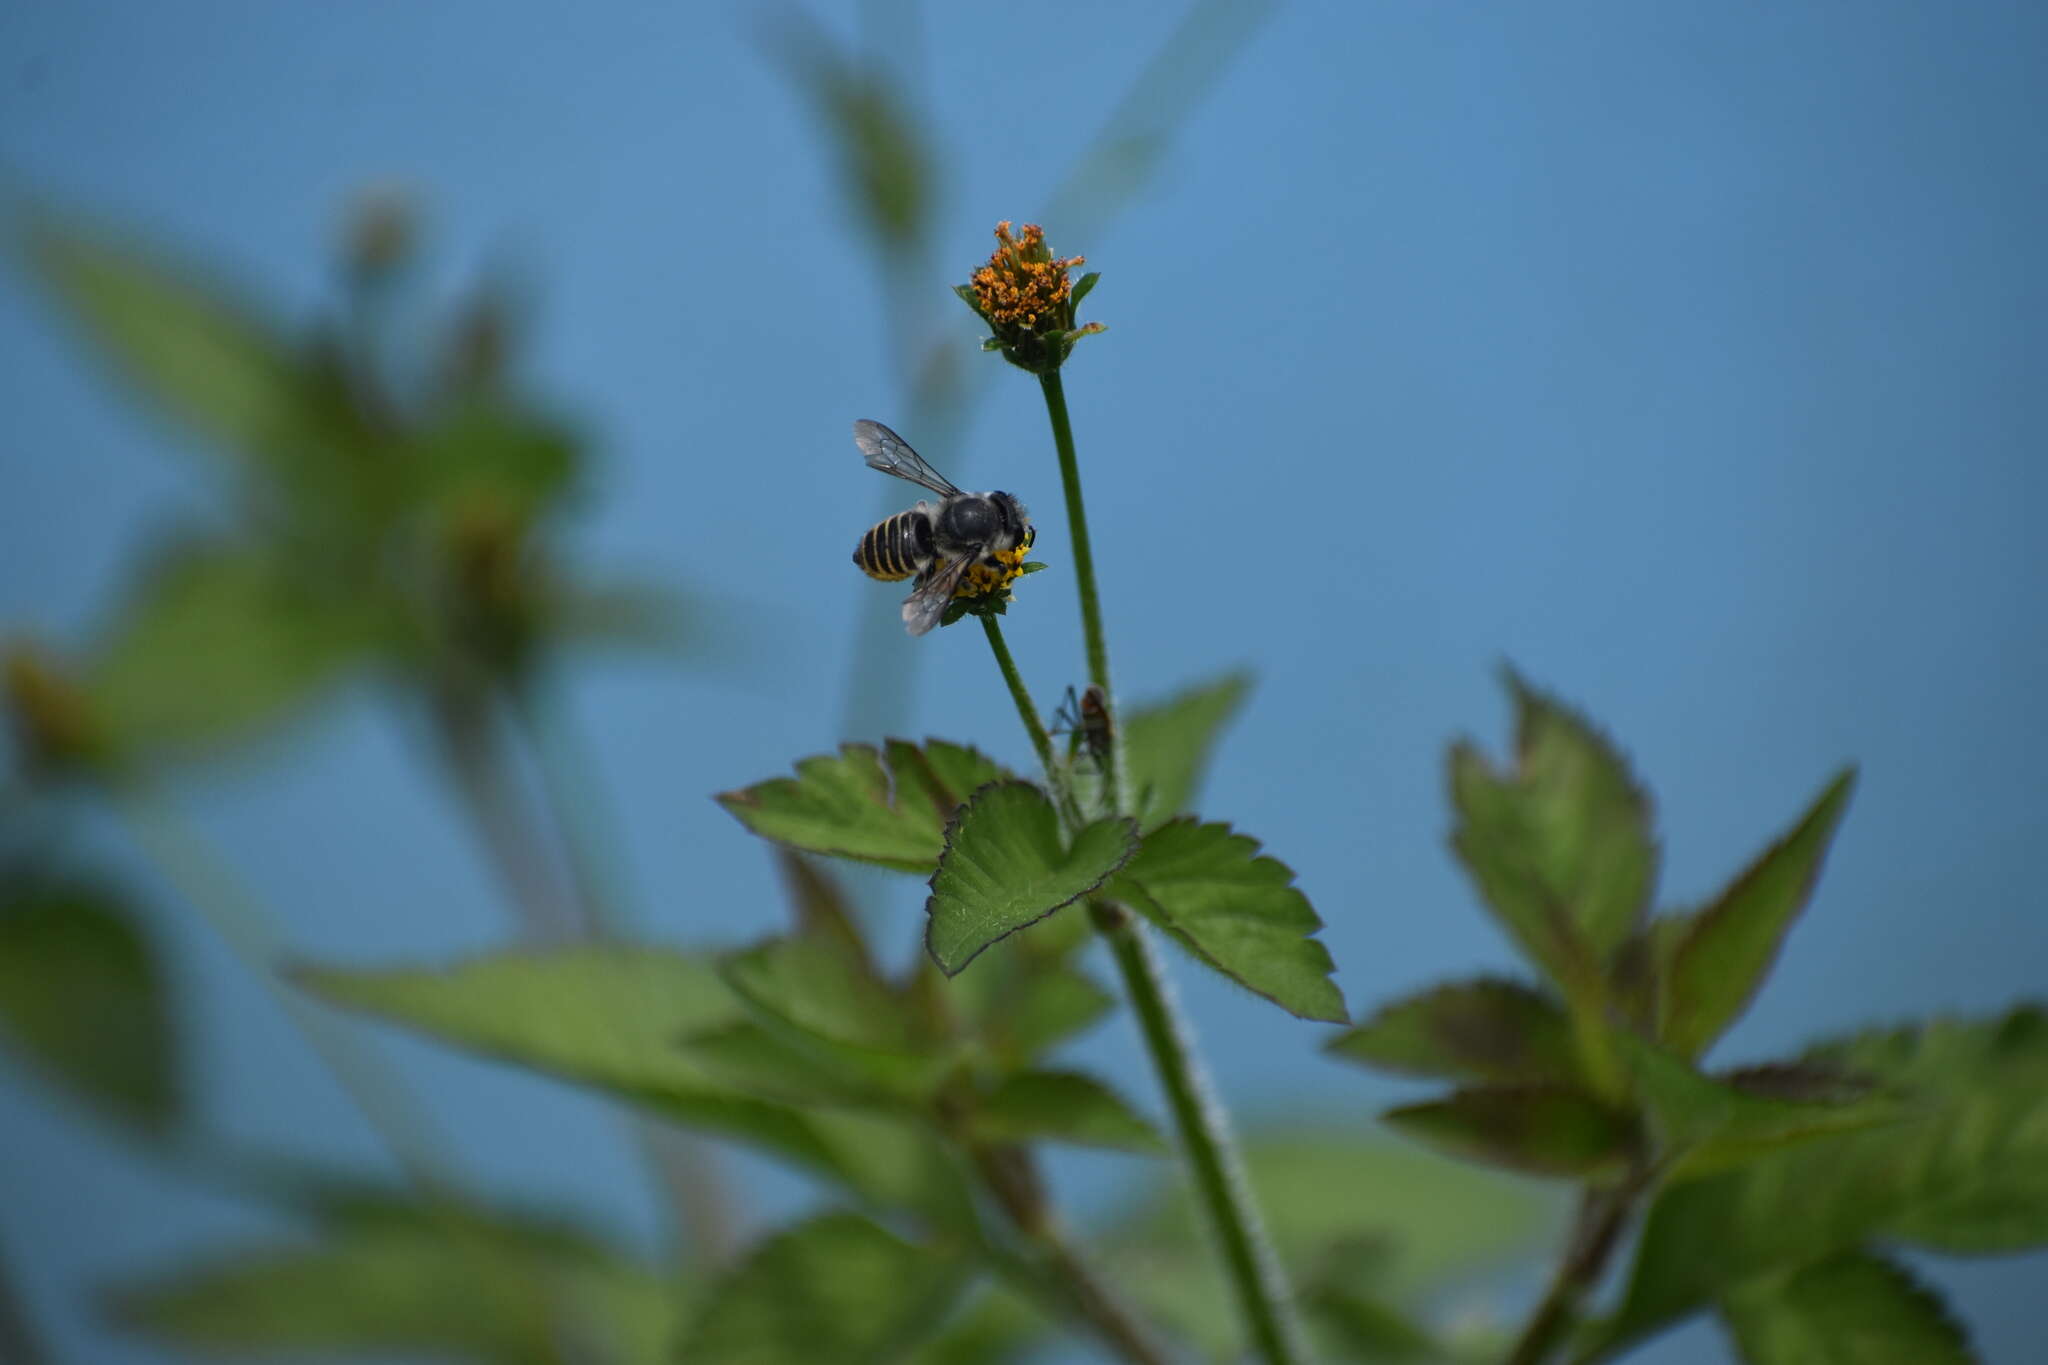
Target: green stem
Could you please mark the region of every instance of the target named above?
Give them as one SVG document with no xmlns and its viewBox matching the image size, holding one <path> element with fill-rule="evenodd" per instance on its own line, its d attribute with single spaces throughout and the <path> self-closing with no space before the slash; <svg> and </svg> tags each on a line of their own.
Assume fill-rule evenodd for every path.
<svg viewBox="0 0 2048 1365">
<path fill-rule="evenodd" d="M 1618 1241 L 1635 1199 L 1633 1183 L 1619 1188 L 1585 1190 L 1562 1256 L 1547 1292 L 1537 1304 L 1504 1365 L 1539 1365 L 1549 1359 L 1576 1321 L 1583 1300 L 1597 1284 Z"/>
<path fill-rule="evenodd" d="M 0 1358 L 23 1365 L 47 1365 L 54 1358 L 44 1347 L 42 1339 L 36 1330 L 21 1295 L 16 1291 L 14 1278 L 3 1248 L 0 1248 Z"/>
<path fill-rule="evenodd" d="M 1224 1111 L 1213 1092 L 1163 968 L 1141 926 L 1121 907 L 1097 901 L 1089 906 L 1096 926 L 1111 948 L 1179 1132 L 1182 1152 L 1221 1252 L 1243 1318 L 1260 1355 L 1270 1365 L 1290 1365 L 1307 1357 L 1284 1282 L 1254 1205 Z"/>
<path fill-rule="evenodd" d="M 1301 1330 L 1247 1184 L 1223 1108 L 1215 1098 L 1188 1028 L 1142 926 L 1118 905 L 1095 902 L 1089 907 L 1096 927 L 1111 947 L 1177 1128 L 1183 1155 L 1214 1234 L 1250 1337 L 1266 1365 L 1293 1365 L 1307 1358 Z M 1101 689 L 1106 706 L 1113 697 L 1099 594 L 1072 429 L 1059 373 L 1054 371 L 1039 376 L 1059 458 L 1091 682 Z M 1122 727 L 1114 723 L 1114 706 L 1105 784 L 1119 813 L 1131 809 L 1122 779 L 1127 770 Z"/>
<path fill-rule="evenodd" d="M 279 980 L 276 969 L 284 948 L 276 925 L 230 870 L 169 805 L 144 786 L 133 782 L 115 791 L 116 803 L 139 841 L 185 901 L 207 921 L 242 962 L 263 983 L 343 1087 L 413 1182 L 425 1191 L 450 1189 L 449 1167 L 431 1123 L 407 1091 L 343 1025 Z"/>
<path fill-rule="evenodd" d="M 1054 753 L 1050 739 L 1008 647 L 999 625 L 993 616 L 980 616 L 988 641 L 1036 753 L 1049 775 L 1056 771 Z"/>
</svg>

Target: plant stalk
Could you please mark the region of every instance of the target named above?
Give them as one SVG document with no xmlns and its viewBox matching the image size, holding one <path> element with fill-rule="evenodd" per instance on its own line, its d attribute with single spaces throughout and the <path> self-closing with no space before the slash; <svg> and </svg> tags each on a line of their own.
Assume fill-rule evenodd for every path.
<svg viewBox="0 0 2048 1365">
<path fill-rule="evenodd" d="M 1243 1172 L 1224 1109 L 1216 1099 L 1166 977 L 1141 925 L 1122 907 L 1098 901 L 1089 905 L 1093 923 L 1111 948 L 1175 1122 L 1182 1151 L 1212 1229 L 1250 1339 L 1267 1365 L 1294 1365 L 1306 1359 L 1304 1339 Z M 1039 376 L 1061 469 L 1090 679 L 1111 706 L 1111 742 L 1104 782 L 1118 814 L 1130 812 L 1122 727 L 1115 723 L 1106 638 L 1072 428 L 1058 370 Z M 1020 698 L 1020 715 L 1029 700 Z"/>
<path fill-rule="evenodd" d="M 1595 1288 L 1619 1239 L 1635 1200 L 1634 1182 L 1618 1188 L 1584 1190 L 1564 1252 L 1548 1290 L 1536 1306 L 1504 1365 L 1539 1365 L 1548 1359 L 1574 1324 L 1584 1299 Z"/>
<path fill-rule="evenodd" d="M 429 1119 L 400 1081 L 361 1046 L 344 1025 L 280 981 L 276 972 L 283 945 L 273 920 L 230 870 L 164 800 L 135 781 L 114 791 L 116 805 L 139 841 L 181 897 L 200 914 L 250 971 L 264 984 L 386 1145 L 409 1179 L 425 1193 L 452 1189 L 444 1149 Z"/>
</svg>

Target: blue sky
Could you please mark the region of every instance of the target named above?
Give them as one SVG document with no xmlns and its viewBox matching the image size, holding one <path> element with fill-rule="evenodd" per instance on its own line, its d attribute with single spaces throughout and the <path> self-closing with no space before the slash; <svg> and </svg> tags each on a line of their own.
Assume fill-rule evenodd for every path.
<svg viewBox="0 0 2048 1365">
<path fill-rule="evenodd" d="M 1299 4 L 1271 9 L 1114 219 L 1052 240 L 1105 274 L 1088 307 L 1112 329 L 1083 347 L 1068 378 L 1122 693 L 1143 698 L 1243 663 L 1261 686 L 1221 755 L 1207 804 L 1287 859 L 1319 908 L 1353 1008 L 1446 977 L 1514 966 L 1445 852 L 1442 750 L 1458 734 L 1502 743 L 1501 659 L 1586 707 L 1625 743 L 1659 796 L 1669 904 L 1706 896 L 1849 760 L 1864 776 L 1819 895 L 1765 994 L 1719 1055 L 1751 1059 L 1869 1021 L 1999 1007 L 2048 979 L 2035 859 L 2048 831 L 2043 435 L 2048 167 L 2038 152 L 2048 11 L 2027 3 Z M 0 12 L 0 193 L 83 210 L 217 263 L 288 318 L 329 301 L 337 214 L 366 183 L 409 186 L 428 209 L 436 290 L 502 270 L 533 299 L 529 380 L 592 433 L 603 463 L 575 542 L 591 561 L 718 599 L 742 647 L 713 666 L 595 662 L 576 671 L 569 703 L 619 811 L 627 872 L 661 937 L 735 944 L 774 921 L 764 853 L 705 798 L 838 741 L 857 622 L 896 601 L 845 562 L 883 498 L 846 437 L 853 416 L 890 421 L 960 483 L 1010 488 L 1034 506 L 1044 558 L 1065 564 L 1056 471 L 1032 384 L 991 372 L 969 425 L 943 450 L 905 425 L 906 349 L 808 111 L 764 55 L 747 8 L 24 3 Z M 492 887 L 405 727 L 367 690 L 245 763 L 200 774 L 178 796 L 287 918 L 305 955 L 360 962 L 449 958 L 501 940 Z M 922 24 L 882 4 L 820 13 L 911 94 L 945 168 L 935 267 L 888 304 L 908 334 L 973 353 L 972 319 L 945 292 L 984 254 L 996 219 L 1031 220 L 1172 23 L 1156 6 L 932 7 Z M 11 419 L 0 461 L 0 624 L 77 640 L 118 592 L 140 535 L 206 508 L 213 488 L 187 440 L 126 404 L 18 270 L 0 271 L 0 361 Z M 81 1359 L 156 1360 L 89 1327 L 80 1288 L 259 1224 L 132 1161 L 9 1068 L 0 1091 L 0 1238 L 58 1339 Z M 603 1112 L 558 1090 L 393 1037 L 387 1044 L 496 1188 L 565 1199 L 638 1228 L 634 1179 Z M 167 916 L 160 933 L 202 989 L 189 1009 L 208 1113 L 228 1135 L 368 1160 L 372 1139 L 202 928 Z M 1403 1093 L 1315 1058 L 1315 1032 L 1181 963 L 1179 974 L 1225 1091 L 1246 1113 L 1362 1115 Z M 891 723 L 1027 756 L 976 631 L 889 642 L 869 663 Z M 2042 1260 L 1940 1268 L 1995 1361 L 2038 1339 Z M 1048 703 L 1082 671 L 1072 594 L 1059 571 L 1023 584 L 1009 629 L 1028 678 Z M 1641 1356 L 1668 1365 L 1721 1358 L 1715 1334 L 1696 1328 Z M 1107 1158 L 1060 1170 L 1083 1203 L 1132 1176 Z M 1139 1064 L 1121 1024 L 1088 1045 L 1105 1070 Z M 910 951 L 912 889 L 885 886 Z M 762 1199 L 787 1208 L 801 1192 L 761 1171 Z"/>
</svg>

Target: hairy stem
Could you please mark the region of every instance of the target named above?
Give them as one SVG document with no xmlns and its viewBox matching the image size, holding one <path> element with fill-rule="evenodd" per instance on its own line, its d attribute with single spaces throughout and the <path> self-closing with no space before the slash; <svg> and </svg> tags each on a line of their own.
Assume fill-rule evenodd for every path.
<svg viewBox="0 0 2048 1365">
<path fill-rule="evenodd" d="M 1178 1130 L 1181 1149 L 1229 1276 L 1248 1335 L 1266 1365 L 1294 1365 L 1306 1358 L 1301 1330 L 1247 1184 L 1223 1108 L 1213 1094 L 1190 1032 L 1142 926 L 1118 905 L 1097 902 L 1089 907 L 1096 927 L 1110 945 Z M 1101 689 L 1106 706 L 1113 698 L 1100 599 L 1072 430 L 1059 372 L 1041 375 L 1040 379 L 1060 464 L 1091 683 Z M 1129 813 L 1122 726 L 1115 724 L 1112 705 L 1110 749 L 1104 781 L 1118 813 Z"/>
<path fill-rule="evenodd" d="M 1050 738 L 1018 669 L 997 621 L 991 616 L 981 616 L 981 621 L 990 646 L 1036 753 L 1049 775 L 1055 771 L 1055 760 Z"/>
<path fill-rule="evenodd" d="M 264 984 L 383 1141 L 409 1178 L 424 1191 L 446 1190 L 449 1184 L 443 1148 L 427 1116 L 403 1085 L 338 1021 L 280 981 L 276 970 L 284 948 L 275 922 L 228 868 L 170 806 L 149 789 L 133 781 L 115 792 L 117 805 L 140 844 L 183 899 L 202 916 L 243 963 Z"/>
<path fill-rule="evenodd" d="M 1585 1298 L 1595 1288 L 1618 1241 L 1634 1202 L 1634 1184 L 1618 1188 L 1585 1190 L 1562 1256 L 1547 1292 L 1536 1306 L 1506 1360 L 1506 1365 L 1538 1365 L 1549 1358 L 1573 1325 Z"/>
<path fill-rule="evenodd" d="M 1100 689 L 1106 706 L 1113 706 L 1107 647 L 1085 506 L 1071 425 L 1059 372 L 1055 370 L 1039 377 L 1058 454 L 1082 621 L 1090 682 Z M 1104 782 L 1119 812 L 1128 808 L 1120 782 L 1125 768 L 1121 727 L 1113 725 Z"/>
</svg>

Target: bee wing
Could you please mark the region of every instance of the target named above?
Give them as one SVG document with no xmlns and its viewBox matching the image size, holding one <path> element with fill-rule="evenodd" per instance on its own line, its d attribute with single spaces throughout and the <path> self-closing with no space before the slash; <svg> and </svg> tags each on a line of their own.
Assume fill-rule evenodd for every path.
<svg viewBox="0 0 2048 1365">
<path fill-rule="evenodd" d="M 909 635 L 920 636 L 928 632 L 937 624 L 974 559 L 970 556 L 947 561 L 922 582 L 902 604 L 902 617 Z"/>
<path fill-rule="evenodd" d="M 861 418 L 853 423 L 854 438 L 869 467 L 916 483 L 944 497 L 958 496 L 960 491 L 927 463 L 898 435 L 882 424 Z"/>
</svg>

